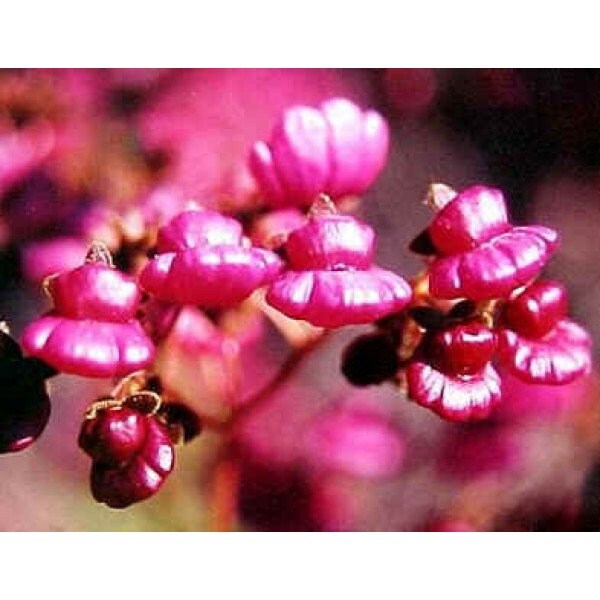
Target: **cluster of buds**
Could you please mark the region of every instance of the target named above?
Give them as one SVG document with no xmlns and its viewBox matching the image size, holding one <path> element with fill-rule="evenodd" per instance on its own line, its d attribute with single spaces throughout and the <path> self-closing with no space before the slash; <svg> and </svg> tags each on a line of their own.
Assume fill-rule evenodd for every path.
<svg viewBox="0 0 600 600">
<path fill-rule="evenodd" d="M 565 289 L 558 283 L 536 279 L 557 246 L 557 233 L 545 227 L 510 225 L 501 191 L 477 185 L 458 194 L 446 186 L 433 185 L 428 200 L 436 213 L 430 225 L 410 246 L 425 257 L 425 269 L 412 282 L 375 264 L 375 231 L 344 210 L 373 183 L 384 165 L 388 147 L 388 127 L 375 111 L 364 111 L 346 99 L 333 99 L 316 108 L 300 106 L 287 110 L 275 126 L 269 142 L 258 141 L 250 151 L 249 166 L 255 177 L 263 204 L 252 214 L 226 215 L 200 207 L 186 209 L 142 235 L 149 245 L 134 245 L 144 257 L 137 271 L 126 273 L 115 267 L 103 243 L 94 243 L 83 265 L 48 278 L 44 286 L 55 307 L 29 325 L 21 337 L 27 359 L 16 342 L 2 338 L 2 373 L 12 394 L 2 405 L 1 449 L 21 450 L 40 434 L 47 420 L 49 408 L 44 379 L 57 372 L 97 378 L 123 378 L 111 394 L 92 403 L 85 417 L 78 444 L 92 458 L 91 485 L 94 499 L 120 509 L 155 494 L 174 467 L 174 443 L 193 439 L 202 428 L 196 414 L 167 393 L 154 371 L 157 356 L 184 307 L 202 311 L 214 321 L 252 297 L 254 309 L 326 329 L 373 324 L 376 330 L 355 340 L 343 354 L 342 371 L 357 386 L 393 382 L 411 399 L 448 420 L 461 421 L 486 418 L 501 399 L 501 381 L 493 360 L 528 382 L 557 385 L 570 382 L 590 370 L 590 338 L 582 328 L 566 318 Z M 359 464 L 356 470 L 377 476 L 379 448 L 391 448 L 389 464 L 397 465 L 404 448 L 388 442 L 394 435 L 361 419 L 331 420 L 311 439 L 314 452 L 332 454 L 335 465 Z M 355 461 L 352 450 L 354 431 L 358 431 L 366 448 Z"/>
</svg>

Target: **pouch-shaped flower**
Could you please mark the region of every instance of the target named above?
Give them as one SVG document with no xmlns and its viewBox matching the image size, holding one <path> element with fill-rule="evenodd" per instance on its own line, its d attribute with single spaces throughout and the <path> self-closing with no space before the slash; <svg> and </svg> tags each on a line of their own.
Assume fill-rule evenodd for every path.
<svg viewBox="0 0 600 600">
<path fill-rule="evenodd" d="M 174 465 L 174 449 L 167 429 L 151 415 L 141 413 L 129 408 L 119 408 L 101 411 L 92 419 L 87 419 L 82 426 L 79 438 L 79 445 L 93 460 L 91 474 L 91 487 L 94 498 L 99 502 L 105 503 L 112 508 L 124 508 L 132 504 L 146 499 L 156 493 L 172 470 Z"/>
<path fill-rule="evenodd" d="M 154 358 L 154 346 L 136 319 L 136 311 L 140 301 L 141 293 L 136 283 L 132 278 L 103 262 L 86 262 L 83 266 L 50 278 L 47 288 L 54 302 L 54 309 L 34 321 L 25 329 L 22 339 L 23 347 L 28 354 L 41 359 L 59 371 L 87 377 L 112 377 L 123 376 L 148 366 Z"/>
<path fill-rule="evenodd" d="M 140 284 L 146 291 L 160 300 L 182 305 L 196 305 L 203 308 L 218 308 L 234 306 L 246 298 L 255 290 L 270 282 L 281 269 L 281 261 L 277 255 L 266 249 L 252 247 L 243 236 L 241 226 L 236 220 L 212 211 L 187 211 L 180 214 L 159 231 L 156 256 L 147 264 L 140 276 Z"/>
<path fill-rule="evenodd" d="M 512 374 L 529 383 L 555 385 L 568 383 L 589 372 L 591 368 L 591 339 L 588 333 L 580 326 L 566 317 L 567 308 L 566 290 L 560 283 L 553 281 L 538 281 L 511 298 L 504 308 L 502 325 L 499 331 L 500 352 L 499 357 L 502 363 Z"/>
<path fill-rule="evenodd" d="M 330 214 L 326 215 L 314 215 L 308 223 L 290 234 L 284 247 L 288 261 L 289 269 L 279 276 L 268 288 L 266 299 L 268 303 L 289 317 L 304 320 L 321 327 L 336 327 L 353 324 L 366 324 L 403 309 L 411 299 L 412 293 L 410 286 L 403 278 L 389 271 L 373 266 L 372 262 L 374 251 L 374 232 L 370 227 L 349 216 Z"/>
<path fill-rule="evenodd" d="M 388 127 L 384 119 L 375 110 L 364 111 L 347 99 L 335 98 L 321 104 L 319 108 L 296 106 L 285 111 L 273 129 L 269 142 L 259 141 L 253 147 L 250 156 L 249 165 L 264 199 L 273 206 L 309 206 L 320 193 L 325 193 L 335 199 L 350 195 L 359 195 L 371 186 L 383 167 L 387 156 L 389 137 Z"/>
<path fill-rule="evenodd" d="M 426 334 L 415 356 L 407 366 L 406 373 L 408 396 L 420 405 L 432 410 L 445 419 L 452 421 L 468 421 L 486 418 L 501 399 L 500 378 L 490 362 L 496 350 L 495 333 L 476 321 L 453 326 Z"/>
<path fill-rule="evenodd" d="M 554 230 L 541 226 L 514 226 L 509 223 L 503 195 L 499 190 L 482 186 L 473 186 L 456 195 L 436 214 L 427 232 L 436 255 L 430 267 L 429 291 L 437 298 L 450 299 L 463 297 L 473 300 L 482 300 L 506 297 L 515 289 L 527 283 L 538 275 L 547 262 L 557 245 L 558 237 Z"/>
</svg>

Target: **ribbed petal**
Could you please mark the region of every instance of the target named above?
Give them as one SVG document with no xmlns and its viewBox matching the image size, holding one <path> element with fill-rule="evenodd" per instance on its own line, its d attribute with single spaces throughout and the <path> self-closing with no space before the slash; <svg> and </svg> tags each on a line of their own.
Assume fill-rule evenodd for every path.
<svg viewBox="0 0 600 600">
<path fill-rule="evenodd" d="M 409 302 L 412 294 L 410 286 L 404 279 L 388 271 L 373 268 L 366 271 L 319 271 L 287 272 L 277 279 L 270 287 L 266 295 L 267 302 L 291 318 L 306 320 L 316 326 L 329 327 L 338 327 L 346 325 L 370 323 L 391 313 L 402 310 Z"/>
<path fill-rule="evenodd" d="M 99 378 L 123 376 L 148 366 L 154 358 L 154 346 L 137 322 L 125 323 L 113 323 L 89 320 L 75 320 L 50 313 L 36 320 L 25 329 L 22 340 L 23 346 L 26 352 L 45 361 L 57 370 L 82 376 Z"/>
<path fill-rule="evenodd" d="M 362 188 L 361 183 L 363 172 L 362 142 L 363 114 L 360 108 L 346 99 L 337 98 L 323 103 L 321 108 L 329 129 L 330 170 L 326 190 L 332 197 L 341 197 L 356 192 Z"/>
<path fill-rule="evenodd" d="M 157 242 L 157 249 L 158 253 L 177 252 L 183 250 L 200 247 L 209 244 L 219 244 L 236 245 L 241 243 L 243 233 L 241 224 L 234 219 L 209 210 L 198 210 L 181 212 L 166 225 L 159 230 Z"/>
<path fill-rule="evenodd" d="M 428 229 L 430 237 L 438 252 L 442 255 L 455 254 L 471 250 L 494 237 L 506 231 L 510 228 L 503 196 L 500 190 L 481 186 L 474 186 L 465 190 L 448 203 L 435 217 Z"/>
<path fill-rule="evenodd" d="M 389 128 L 384 118 L 378 113 L 374 111 L 367 111 L 363 117 L 362 140 L 362 167 L 359 179 L 356 184 L 357 186 L 353 193 L 360 194 L 368 189 L 374 182 L 384 167 L 388 156 L 389 142 Z"/>
<path fill-rule="evenodd" d="M 140 275 L 140 284 L 147 291 L 161 300 L 174 303 L 199 305 L 203 307 L 222 307 L 234 305 L 245 299 L 256 289 L 268 283 L 277 275 L 281 268 L 281 262 L 275 253 L 258 248 L 248 249 L 240 246 L 220 245 L 212 247 L 208 246 L 175 253 L 162 254 L 150 261 Z"/>
<path fill-rule="evenodd" d="M 409 397 L 422 406 L 430 409 L 445 419 L 452 421 L 466 421 L 483 419 L 489 416 L 494 406 L 501 400 L 500 377 L 490 364 L 485 367 L 481 374 L 467 378 L 453 377 L 435 369 L 429 364 L 419 361 L 414 361 L 408 367 L 406 372 Z"/>
<path fill-rule="evenodd" d="M 264 141 L 259 141 L 254 144 L 249 156 L 249 167 L 252 174 L 259 183 L 262 194 L 269 203 L 273 206 L 282 206 L 286 205 L 286 193 L 280 181 L 274 165 L 272 153 L 268 145 Z"/>
<path fill-rule="evenodd" d="M 313 218 L 304 226 L 292 232 L 289 236 L 285 246 L 286 252 L 291 268 L 298 270 L 322 270 L 344 267 L 353 267 L 359 269 L 366 269 L 371 266 L 374 252 L 374 233 L 372 228 L 349 216 L 333 215 L 319 218 Z"/>
<path fill-rule="evenodd" d="M 552 331 L 540 339 L 528 339 L 509 329 L 503 329 L 499 331 L 500 352 L 499 356 L 504 366 L 508 368 L 512 374 L 527 382 L 540 384 L 555 385 L 566 384 L 587 373 L 591 370 L 591 338 L 584 329 L 572 321 L 565 319 L 558 323 Z"/>
<path fill-rule="evenodd" d="M 141 297 L 141 293 L 136 283 L 132 278 L 116 269 L 101 263 L 88 263 L 50 279 L 49 288 L 57 312 L 66 317 L 77 319 L 88 319 L 104 321 L 125 322 L 133 318 Z"/>
<path fill-rule="evenodd" d="M 286 111 L 282 119 L 276 126 L 271 137 L 270 146 L 279 180 L 284 188 L 289 204 L 309 205 L 321 192 L 326 190 L 330 172 L 329 141 L 328 143 L 329 129 L 321 111 L 308 107 L 296 107 Z"/>
<path fill-rule="evenodd" d="M 430 291 L 437 298 L 450 299 L 463 297 L 474 300 L 481 300 L 505 297 L 518 287 L 525 284 L 538 274 L 547 262 L 558 243 L 557 234 L 553 230 L 539 226 L 516 227 L 495 237 L 471 251 L 436 259 L 430 267 Z"/>
<path fill-rule="evenodd" d="M 174 467 L 174 451 L 167 432 L 165 428 L 150 417 L 147 421 L 147 434 L 143 448 L 128 462 L 117 467 L 109 466 L 101 462 L 94 462 L 92 466 L 91 479 L 92 494 L 97 501 L 105 503 L 112 508 L 124 508 L 134 503 L 147 499 L 158 491 Z"/>
<path fill-rule="evenodd" d="M 385 120 L 375 111 L 363 111 L 347 99 L 335 98 L 323 103 L 318 109 L 298 106 L 288 109 L 274 128 L 269 143 L 259 142 L 254 145 L 249 155 L 249 167 L 257 181 L 262 194 L 272 206 L 307 206 L 313 202 L 319 193 L 326 193 L 336 199 L 349 195 L 361 194 L 371 185 L 385 164 L 389 143 L 389 132 Z"/>
</svg>

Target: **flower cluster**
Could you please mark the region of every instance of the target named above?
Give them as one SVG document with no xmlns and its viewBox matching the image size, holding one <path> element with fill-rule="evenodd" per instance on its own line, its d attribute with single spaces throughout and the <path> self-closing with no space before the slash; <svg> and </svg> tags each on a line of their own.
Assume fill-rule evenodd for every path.
<svg viewBox="0 0 600 600">
<path fill-rule="evenodd" d="M 378 323 L 379 333 L 356 340 L 344 359 L 343 365 L 350 379 L 368 384 L 394 378 L 405 389 L 409 398 L 449 420 L 464 421 L 487 418 L 502 399 L 501 378 L 494 363 L 529 383 L 559 385 L 571 382 L 591 369 L 591 340 L 586 331 L 566 317 L 566 291 L 559 282 L 537 279 L 558 243 L 557 232 L 542 226 L 513 226 L 508 220 L 504 199 L 500 190 L 475 185 L 459 193 L 444 185 L 434 184 L 426 201 L 436 212 L 429 226 L 413 240 L 410 249 L 426 257 L 426 267 L 415 280 L 413 300 L 407 310 Z M 360 372 L 369 363 L 355 359 L 368 345 L 375 345 L 387 357 L 378 364 L 393 364 L 392 355 L 397 354 L 398 368 L 391 374 L 383 369 L 378 377 Z"/>
<path fill-rule="evenodd" d="M 498 365 L 531 384 L 566 384 L 591 371 L 590 339 L 586 331 L 566 317 L 566 290 L 557 282 L 537 279 L 559 243 L 556 232 L 544 226 L 511 225 L 501 191 L 478 185 L 457 193 L 443 185 L 432 185 L 428 200 L 435 213 L 431 224 L 411 243 L 411 249 L 425 257 L 425 269 L 411 281 L 375 264 L 376 234 L 370 226 L 350 214 L 351 199 L 365 193 L 384 167 L 389 137 L 386 121 L 373 110 L 365 111 L 349 100 L 336 98 L 316 107 L 298 106 L 287 109 L 274 126 L 268 142 L 258 141 L 250 148 L 248 166 L 259 191 L 246 208 L 226 215 L 201 204 L 191 208 L 179 199 L 172 206 L 149 210 L 145 203 L 118 219 L 118 236 L 93 243 L 83 264 L 50 276 L 44 284 L 54 308 L 25 327 L 21 346 L 2 332 L 1 375 L 9 394 L 1 409 L 0 451 L 22 450 L 39 436 L 48 419 L 49 403 L 44 380 L 58 372 L 93 378 L 117 378 L 113 391 L 90 405 L 81 430 L 78 444 L 92 459 L 91 486 L 94 499 L 118 509 L 149 498 L 159 490 L 175 465 L 175 444 L 193 439 L 204 425 L 221 431 L 254 405 L 234 398 L 226 409 L 202 413 L 164 374 L 174 336 L 204 319 L 205 329 L 182 333 L 213 355 L 237 357 L 244 342 L 235 325 L 269 318 L 303 353 L 326 330 L 355 325 L 373 325 L 376 330 L 353 340 L 342 356 L 342 373 L 356 387 L 389 382 L 411 399 L 452 422 L 487 418 L 503 397 Z M 390 422 L 360 413 L 326 416 L 308 437 L 312 463 L 369 477 L 388 475 L 401 464 L 405 449 Z M 107 216 L 98 215 L 91 231 L 111 231 Z M 309 333 L 304 337 L 294 327 L 300 322 Z"/>
</svg>

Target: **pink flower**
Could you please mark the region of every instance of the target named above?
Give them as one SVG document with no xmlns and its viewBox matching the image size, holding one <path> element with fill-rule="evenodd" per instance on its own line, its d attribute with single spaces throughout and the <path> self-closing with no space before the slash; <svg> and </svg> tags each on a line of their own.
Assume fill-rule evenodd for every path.
<svg viewBox="0 0 600 600">
<path fill-rule="evenodd" d="M 384 166 L 387 155 L 389 139 L 388 128 L 383 118 L 375 111 L 363 111 L 347 99 L 335 98 L 322 103 L 318 109 L 302 106 L 293 107 L 285 111 L 273 129 L 269 143 L 260 140 L 252 148 L 249 165 L 267 202 L 275 206 L 308 206 L 321 193 L 325 193 L 336 199 L 346 196 L 360 194 L 370 187 Z"/>
<path fill-rule="evenodd" d="M 509 300 L 504 311 L 504 326 L 499 330 L 500 350 L 500 360 L 513 374 L 529 383 L 548 384 L 567 384 L 580 376 L 589 373 L 591 369 L 591 339 L 587 332 L 577 324 L 565 317 L 566 309 L 566 291 L 562 285 L 553 281 L 538 281 Z"/>
<path fill-rule="evenodd" d="M 178 304 L 193 304 L 208 308 L 232 306 L 242 301 L 258 288 L 266 284 L 276 276 L 281 267 L 281 260 L 273 253 L 264 249 L 248 247 L 243 238 L 241 225 L 235 220 L 212 211 L 187 211 L 179 215 L 159 231 L 157 246 L 158 255 L 150 261 L 141 273 L 140 283 L 144 289 L 161 300 Z"/>
<path fill-rule="evenodd" d="M 389 476 L 397 472 L 403 461 L 405 450 L 404 443 L 399 433 L 381 416 L 357 410 L 350 410 L 342 408 L 323 414 L 312 423 L 306 435 L 306 446 L 309 463 L 318 470 L 335 471 L 358 477 L 375 478 Z"/>
<path fill-rule="evenodd" d="M 309 223 L 291 233 L 284 247 L 291 269 L 285 272 L 270 285 L 266 298 L 268 303 L 289 317 L 304 320 L 321 327 L 337 327 L 346 325 L 370 323 L 388 314 L 399 311 L 409 303 L 412 293 L 410 287 L 402 277 L 372 265 L 374 250 L 374 233 L 370 227 L 349 216 L 329 215 L 313 216 Z"/>
<path fill-rule="evenodd" d="M 146 499 L 156 493 L 172 470 L 174 465 L 174 451 L 167 429 L 153 417 L 128 408 L 119 408 L 102 411 L 95 417 L 84 422 L 79 437 L 79 445 L 93 460 L 91 475 L 92 494 L 97 501 L 105 503 L 112 508 L 124 508 L 132 504 Z"/>
<path fill-rule="evenodd" d="M 30 324 L 23 333 L 23 347 L 31 355 L 41 359 L 60 371 L 88 377 L 103 377 L 122 376 L 148 366 L 154 358 L 154 346 L 135 317 L 141 294 L 134 280 L 106 264 L 88 262 L 82 266 L 52 278 L 47 286 L 55 308 Z"/>
<path fill-rule="evenodd" d="M 464 297 L 474 300 L 481 300 L 504 297 L 518 287 L 531 281 L 544 267 L 559 242 L 555 230 L 540 226 L 513 227 L 508 221 L 504 200 L 500 191 L 482 186 L 474 186 L 453 197 L 437 214 L 427 231 L 435 252 L 436 257 L 430 267 L 430 291 L 437 298 L 450 299 Z"/>
</svg>

